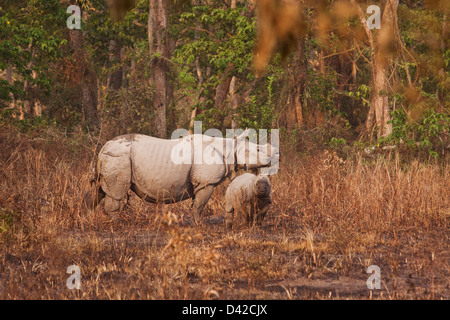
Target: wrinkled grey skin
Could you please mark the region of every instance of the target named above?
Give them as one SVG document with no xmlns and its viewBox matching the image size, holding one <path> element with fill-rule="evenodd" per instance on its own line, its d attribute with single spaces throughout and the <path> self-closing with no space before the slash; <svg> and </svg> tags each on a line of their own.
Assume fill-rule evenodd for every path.
<svg viewBox="0 0 450 320">
<path fill-rule="evenodd" d="M 130 188 L 141 198 L 154 203 L 172 203 L 191 198 L 193 199 L 193 216 L 196 223 L 200 221 L 201 213 L 205 205 L 211 196 L 215 187 L 227 178 L 232 178 L 236 171 L 245 165 L 237 165 L 245 160 L 236 158 L 242 153 L 237 152 L 237 148 L 247 148 L 249 142 L 240 144 L 236 142 L 246 138 L 246 131 L 238 137 L 233 139 L 227 138 L 209 138 L 201 144 L 203 148 L 207 147 L 224 151 L 220 156 L 220 163 L 205 164 L 207 163 L 194 164 L 193 147 L 190 162 L 175 164 L 172 155 L 174 149 L 180 142 L 193 145 L 193 140 L 201 135 L 190 135 L 183 138 L 172 140 L 161 139 L 139 134 L 132 134 L 120 136 L 107 142 L 99 153 L 95 173 L 95 182 L 96 188 L 85 195 L 84 203 L 88 207 L 94 207 L 105 197 L 104 208 L 107 213 L 119 210 L 121 201 L 126 195 Z M 262 157 L 258 157 L 258 163 L 250 165 L 252 168 L 268 166 L 272 159 L 278 159 L 278 153 L 269 158 L 265 153 Z"/>
<path fill-rule="evenodd" d="M 271 186 L 269 178 L 263 174 L 258 176 L 249 173 L 245 173 L 234 179 L 229 185 L 225 195 L 225 207 L 226 211 L 225 218 L 226 227 L 231 230 L 235 217 L 247 224 L 254 224 L 261 225 L 264 218 L 270 207 L 271 202 Z"/>
</svg>

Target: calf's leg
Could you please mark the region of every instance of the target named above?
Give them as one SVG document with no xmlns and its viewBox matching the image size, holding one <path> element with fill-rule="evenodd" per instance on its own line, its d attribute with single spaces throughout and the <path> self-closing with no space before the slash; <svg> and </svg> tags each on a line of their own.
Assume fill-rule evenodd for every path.
<svg viewBox="0 0 450 320">
<path fill-rule="evenodd" d="M 231 210 L 227 210 L 225 214 L 225 221 L 226 229 L 230 230 L 232 227 L 234 216 L 234 208 L 231 208 Z"/>
</svg>

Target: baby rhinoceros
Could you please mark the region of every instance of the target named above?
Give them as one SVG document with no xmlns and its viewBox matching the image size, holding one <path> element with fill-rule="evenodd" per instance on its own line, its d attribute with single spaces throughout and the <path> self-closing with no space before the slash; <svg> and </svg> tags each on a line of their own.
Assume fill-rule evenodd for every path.
<svg viewBox="0 0 450 320">
<path fill-rule="evenodd" d="M 226 192 L 225 197 L 226 202 L 225 207 L 226 211 L 225 218 L 226 227 L 231 230 L 233 221 L 236 218 L 242 222 L 250 225 L 255 224 L 261 225 L 262 222 L 271 204 L 271 185 L 268 176 L 264 175 L 257 175 L 246 173 L 235 178 L 230 184 Z"/>
</svg>

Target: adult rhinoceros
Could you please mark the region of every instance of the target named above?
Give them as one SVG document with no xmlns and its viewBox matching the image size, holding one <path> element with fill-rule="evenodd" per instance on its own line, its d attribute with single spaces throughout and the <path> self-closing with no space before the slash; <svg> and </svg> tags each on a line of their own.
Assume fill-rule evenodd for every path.
<svg viewBox="0 0 450 320">
<path fill-rule="evenodd" d="M 269 166 L 278 161 L 278 151 L 269 144 L 263 145 L 258 145 L 247 140 L 248 129 L 240 135 L 234 138 L 224 138 L 214 137 L 198 134 L 189 135 L 179 139 L 166 140 L 139 134 L 131 134 L 119 136 L 107 142 L 100 151 L 98 157 L 95 176 L 96 186 L 95 190 L 87 193 L 84 200 L 86 205 L 94 207 L 105 197 L 104 206 L 106 212 L 119 211 L 120 203 L 130 188 L 141 198 L 154 203 L 171 203 L 193 198 L 193 215 L 195 222 L 199 222 L 202 210 L 212 194 L 215 186 L 224 181 L 227 177 L 231 178 L 238 169 L 245 167 L 252 169 Z"/>
</svg>

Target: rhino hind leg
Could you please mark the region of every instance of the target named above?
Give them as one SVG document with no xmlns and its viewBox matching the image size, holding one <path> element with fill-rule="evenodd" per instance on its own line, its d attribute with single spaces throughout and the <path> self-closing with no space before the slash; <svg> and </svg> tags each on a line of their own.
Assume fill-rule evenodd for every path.
<svg viewBox="0 0 450 320">
<path fill-rule="evenodd" d="M 210 198 L 214 190 L 214 186 L 212 185 L 207 185 L 206 187 L 197 191 L 194 198 L 193 207 L 193 213 L 194 221 L 197 225 L 200 222 L 201 218 L 201 214 L 202 212 L 204 207 Z"/>
<path fill-rule="evenodd" d="M 120 209 L 120 202 L 126 195 L 131 186 L 131 162 L 128 154 L 124 153 L 112 156 L 106 155 L 102 160 L 100 174 L 101 187 L 106 194 L 104 208 L 106 212 L 112 212 Z"/>
<path fill-rule="evenodd" d="M 115 180 L 114 178 L 114 183 L 110 183 L 106 182 L 104 183 L 106 191 L 105 190 L 106 196 L 105 194 L 104 208 L 106 212 L 111 212 L 116 211 L 120 209 L 120 201 L 126 196 L 127 192 L 130 188 L 131 184 L 129 180 L 127 179 L 128 175 L 117 176 Z M 103 189 L 103 184 L 102 187 Z"/>
</svg>

